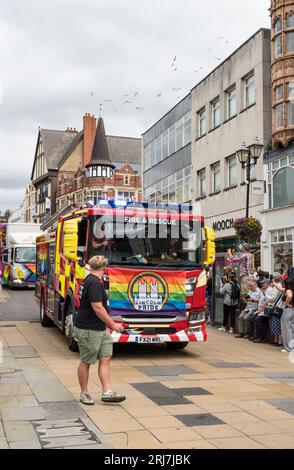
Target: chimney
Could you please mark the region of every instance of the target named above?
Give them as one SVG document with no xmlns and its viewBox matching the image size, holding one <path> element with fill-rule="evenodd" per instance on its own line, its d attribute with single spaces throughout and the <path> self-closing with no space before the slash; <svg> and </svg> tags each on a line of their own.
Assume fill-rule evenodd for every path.
<svg viewBox="0 0 294 470">
<path fill-rule="evenodd" d="M 84 143 L 83 163 L 83 167 L 84 167 L 89 163 L 91 159 L 94 142 L 96 133 L 96 126 L 97 120 L 95 116 L 90 114 L 91 113 L 85 113 L 83 120 Z"/>
</svg>

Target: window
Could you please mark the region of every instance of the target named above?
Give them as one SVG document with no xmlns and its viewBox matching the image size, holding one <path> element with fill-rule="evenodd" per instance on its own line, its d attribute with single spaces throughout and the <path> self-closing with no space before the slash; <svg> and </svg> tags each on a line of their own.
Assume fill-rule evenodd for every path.
<svg viewBox="0 0 294 470">
<path fill-rule="evenodd" d="M 287 52 L 293 52 L 294 50 L 294 32 L 289 32 L 287 33 L 286 34 L 286 38 Z"/>
<path fill-rule="evenodd" d="M 221 190 L 220 177 L 220 162 L 216 163 L 211 166 L 212 186 L 212 193 L 215 193 L 220 191 Z"/>
<path fill-rule="evenodd" d="M 183 134 L 183 122 L 178 122 L 176 125 L 176 151 L 177 151 L 183 147 L 183 141 L 184 143 Z"/>
<path fill-rule="evenodd" d="M 273 208 L 294 204 L 294 168 L 290 167 L 286 167 L 288 168 L 283 168 L 278 171 L 273 178 Z"/>
<path fill-rule="evenodd" d="M 173 155 L 171 154 L 175 153 L 175 124 L 173 124 L 169 129 L 169 134 L 168 138 L 169 142 L 169 155 Z"/>
<path fill-rule="evenodd" d="M 274 43 L 275 57 L 277 57 L 282 54 L 282 34 L 279 35 L 274 38 Z"/>
<path fill-rule="evenodd" d="M 191 169 L 191 165 L 185 168 L 159 182 L 155 185 L 151 186 L 145 189 L 144 197 L 148 202 L 165 203 L 177 203 L 190 202 L 192 199 Z"/>
<path fill-rule="evenodd" d="M 206 133 L 206 115 L 205 108 L 204 108 L 198 112 L 198 137 L 201 137 L 205 135 Z"/>
<path fill-rule="evenodd" d="M 150 156 L 149 158 L 150 153 L 149 148 L 150 148 L 149 145 L 147 145 L 144 150 L 144 169 L 145 171 L 149 169 L 150 167 Z"/>
<path fill-rule="evenodd" d="M 274 30 L 276 35 L 278 33 L 282 30 L 282 22 L 280 17 L 277 17 L 275 21 Z"/>
<path fill-rule="evenodd" d="M 219 98 L 217 98 L 212 102 L 211 103 L 212 121 L 212 129 L 214 129 L 220 125 L 220 102 Z"/>
<path fill-rule="evenodd" d="M 164 158 L 168 157 L 168 130 L 166 130 L 162 135 L 162 159 L 166 159 Z"/>
<path fill-rule="evenodd" d="M 154 166 L 155 164 L 155 141 L 153 141 L 152 143 L 151 141 L 150 148 L 150 167 Z"/>
<path fill-rule="evenodd" d="M 124 178 L 124 183 L 125 185 L 129 185 L 130 184 L 129 179 L 129 175 L 125 175 Z"/>
<path fill-rule="evenodd" d="M 94 205 L 97 205 L 99 202 L 99 200 L 104 199 L 104 196 L 102 191 L 92 190 L 89 195 L 88 197 L 88 201 L 92 201 Z"/>
<path fill-rule="evenodd" d="M 191 115 L 189 112 L 188 114 L 184 116 L 184 146 L 190 143 L 191 141 Z"/>
<path fill-rule="evenodd" d="M 161 160 L 161 136 L 157 137 L 155 141 L 156 151 L 156 164 L 160 162 Z"/>
<path fill-rule="evenodd" d="M 254 104 L 255 102 L 255 77 L 254 73 L 251 73 L 251 74 L 244 78 L 244 107 L 246 108 Z"/>
<path fill-rule="evenodd" d="M 283 104 L 280 104 L 275 107 L 276 127 L 276 129 L 283 127 L 284 123 L 283 116 Z"/>
<path fill-rule="evenodd" d="M 282 85 L 275 87 L 275 98 L 276 102 L 281 101 L 279 100 L 283 100 L 283 85 Z"/>
<path fill-rule="evenodd" d="M 288 101 L 287 105 L 288 113 L 288 125 L 294 125 L 294 82 L 293 84 L 292 82 L 288 84 Z"/>
<path fill-rule="evenodd" d="M 234 86 L 227 91 L 227 119 L 229 119 L 235 116 L 237 112 L 236 105 L 236 87 Z"/>
<path fill-rule="evenodd" d="M 286 23 L 286 27 L 289 28 L 294 28 L 294 14 L 289 14 L 287 17 Z"/>
<path fill-rule="evenodd" d="M 205 197 L 206 195 L 206 169 L 203 169 L 198 172 L 198 179 L 199 197 Z"/>
<path fill-rule="evenodd" d="M 232 156 L 228 158 L 227 159 L 227 163 L 228 187 L 231 187 L 236 185 L 237 183 L 237 167 L 236 156 Z"/>
</svg>

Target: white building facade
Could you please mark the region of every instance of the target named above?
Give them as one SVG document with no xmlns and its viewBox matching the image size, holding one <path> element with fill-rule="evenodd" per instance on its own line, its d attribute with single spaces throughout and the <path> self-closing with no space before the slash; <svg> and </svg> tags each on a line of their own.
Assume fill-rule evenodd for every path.
<svg viewBox="0 0 294 470">
<path fill-rule="evenodd" d="M 235 233 L 233 226 L 234 220 L 246 216 L 246 176 L 236 156 L 236 152 L 242 145 L 244 140 L 248 146 L 257 138 L 267 149 L 271 141 L 271 49 L 270 30 L 261 29 L 193 89 L 192 93 L 192 166 L 193 200 L 201 203 L 202 213 L 206 220 L 206 224 L 215 228 L 218 252 L 223 252 L 236 244 Z M 260 220 L 263 207 L 264 176 L 262 157 L 252 171 L 251 178 L 256 181 L 250 185 L 250 215 Z"/>
</svg>

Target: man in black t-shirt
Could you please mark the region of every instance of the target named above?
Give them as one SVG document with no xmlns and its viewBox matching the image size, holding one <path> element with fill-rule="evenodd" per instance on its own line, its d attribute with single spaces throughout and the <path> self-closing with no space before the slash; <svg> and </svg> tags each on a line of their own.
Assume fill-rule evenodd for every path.
<svg viewBox="0 0 294 470">
<path fill-rule="evenodd" d="M 90 268 L 90 273 L 86 278 L 84 282 L 80 302 L 80 306 L 74 323 L 75 329 L 75 334 L 79 344 L 80 354 L 81 361 L 78 368 L 78 377 L 81 389 L 80 399 L 82 403 L 89 405 L 93 405 L 94 401 L 88 392 L 89 369 L 91 364 L 95 364 L 99 356 L 98 374 L 102 385 L 103 391 L 101 400 L 105 402 L 116 403 L 122 402 L 126 397 L 119 395 L 112 391 L 110 383 L 110 361 L 113 351 L 113 342 L 111 336 L 107 327 L 119 333 L 123 332 L 123 326 L 113 321 L 109 314 L 107 294 L 101 282 L 104 269 L 107 264 L 107 259 L 102 256 L 95 256 L 88 261 Z"/>
</svg>

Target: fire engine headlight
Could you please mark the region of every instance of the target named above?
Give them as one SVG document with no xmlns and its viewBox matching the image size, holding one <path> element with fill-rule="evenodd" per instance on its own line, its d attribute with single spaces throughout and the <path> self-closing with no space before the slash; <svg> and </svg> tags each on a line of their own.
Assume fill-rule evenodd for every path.
<svg viewBox="0 0 294 470">
<path fill-rule="evenodd" d="M 206 317 L 205 312 L 206 311 L 201 311 L 199 312 L 192 312 L 189 317 L 189 325 L 192 325 L 204 322 Z"/>
<path fill-rule="evenodd" d="M 193 277 L 186 280 L 186 292 L 187 296 L 193 296 L 194 290 L 195 290 L 195 286 L 197 279 L 197 277 Z"/>
</svg>

